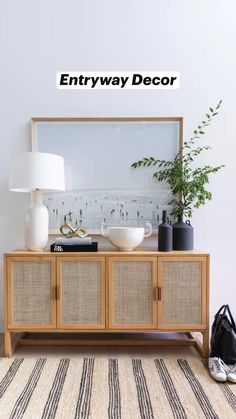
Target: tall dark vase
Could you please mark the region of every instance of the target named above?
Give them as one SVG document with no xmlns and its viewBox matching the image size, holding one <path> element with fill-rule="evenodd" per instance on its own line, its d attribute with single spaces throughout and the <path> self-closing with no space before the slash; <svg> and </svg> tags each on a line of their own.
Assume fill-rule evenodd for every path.
<svg viewBox="0 0 236 419">
<path fill-rule="evenodd" d="M 178 221 L 174 224 L 173 225 L 173 250 L 193 250 L 193 228 L 191 225 L 189 220 L 188 219 L 185 223 L 183 220 L 183 216 L 178 216 Z"/>
<path fill-rule="evenodd" d="M 167 252 L 173 250 L 173 235 L 172 231 L 173 229 L 171 225 L 167 222 L 167 214 L 166 210 L 163 210 L 162 219 L 162 224 L 159 225 L 158 230 L 158 250 Z"/>
</svg>

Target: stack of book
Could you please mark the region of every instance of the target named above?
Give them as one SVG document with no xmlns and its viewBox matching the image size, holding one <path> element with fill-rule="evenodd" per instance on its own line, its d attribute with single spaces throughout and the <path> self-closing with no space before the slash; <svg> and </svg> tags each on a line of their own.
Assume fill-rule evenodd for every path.
<svg viewBox="0 0 236 419">
<path fill-rule="evenodd" d="M 81 238 L 77 237 L 68 238 L 62 237 L 58 237 L 55 241 L 50 247 L 51 252 L 96 252 L 98 249 L 98 243 L 96 242 L 92 242 L 92 238 L 90 237 Z"/>
</svg>

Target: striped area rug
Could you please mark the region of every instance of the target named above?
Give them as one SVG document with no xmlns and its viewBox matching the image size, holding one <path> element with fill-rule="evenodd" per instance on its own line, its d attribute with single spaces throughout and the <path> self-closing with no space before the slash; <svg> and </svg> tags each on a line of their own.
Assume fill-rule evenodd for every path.
<svg viewBox="0 0 236 419">
<path fill-rule="evenodd" d="M 118 358 L 72 358 L 24 359 L 18 358 L 7 359 L 1 358 L 0 363 L 0 419 L 22 419 L 51 419 L 55 418 L 68 419 L 84 419 L 88 418 L 97 419 L 136 419 L 173 418 L 177 419 L 224 418 L 229 419 L 236 418 L 236 385 L 232 384 L 215 382 L 210 378 L 205 364 L 200 359 L 178 360 Z"/>
</svg>

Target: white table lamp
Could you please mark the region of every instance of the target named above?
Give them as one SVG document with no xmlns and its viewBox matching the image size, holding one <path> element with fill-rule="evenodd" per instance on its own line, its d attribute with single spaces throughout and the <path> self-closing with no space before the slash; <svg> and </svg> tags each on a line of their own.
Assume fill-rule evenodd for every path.
<svg viewBox="0 0 236 419">
<path fill-rule="evenodd" d="M 49 221 L 49 217 L 47 208 L 43 203 L 43 192 L 61 191 L 65 191 L 64 162 L 63 157 L 53 154 L 37 152 L 24 152 L 22 153 L 11 155 L 9 186 L 9 190 L 17 192 L 32 192 L 32 201 L 26 213 L 25 220 L 25 238 L 26 246 L 29 250 L 36 251 L 41 251 L 46 247 L 48 239 Z"/>
</svg>

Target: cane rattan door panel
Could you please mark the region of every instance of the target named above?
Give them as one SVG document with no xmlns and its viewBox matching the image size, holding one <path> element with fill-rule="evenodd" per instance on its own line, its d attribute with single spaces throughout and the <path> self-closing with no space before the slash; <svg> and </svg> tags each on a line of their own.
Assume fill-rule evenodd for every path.
<svg viewBox="0 0 236 419">
<path fill-rule="evenodd" d="M 100 257 L 74 258 L 68 257 L 66 258 L 58 258 L 58 287 L 59 291 L 58 302 L 58 328 L 63 329 L 105 329 L 105 258 Z"/>
<path fill-rule="evenodd" d="M 205 327 L 206 323 L 206 257 L 170 257 L 158 257 L 158 284 L 161 289 L 161 298 L 158 302 L 158 328 L 165 329 L 171 328 L 190 329 L 196 329 Z"/>
<path fill-rule="evenodd" d="M 157 282 L 157 262 L 156 258 L 148 257 L 115 257 L 109 259 L 109 329 L 157 329 L 157 301 L 154 299 Z"/>
<path fill-rule="evenodd" d="M 51 329 L 56 327 L 56 313 L 55 300 L 53 300 L 53 291 L 55 284 L 55 258 L 27 257 L 28 258 L 17 257 L 14 258 L 8 258 L 8 275 L 7 279 L 8 293 L 8 327 L 15 329 Z"/>
</svg>

